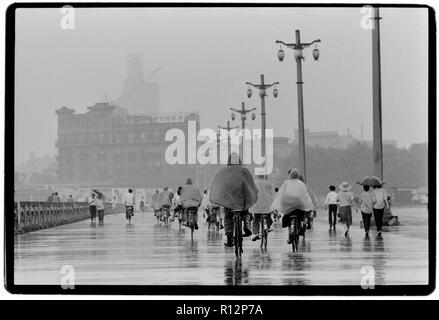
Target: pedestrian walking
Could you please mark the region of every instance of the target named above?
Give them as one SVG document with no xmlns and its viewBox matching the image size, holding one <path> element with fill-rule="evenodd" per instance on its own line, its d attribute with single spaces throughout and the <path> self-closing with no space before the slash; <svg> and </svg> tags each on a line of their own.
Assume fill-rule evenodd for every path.
<svg viewBox="0 0 439 320">
<path fill-rule="evenodd" d="M 373 212 L 373 198 L 368 185 L 363 185 L 363 192 L 360 196 L 360 208 L 363 221 L 363 223 L 365 231 L 365 237 L 369 237 L 369 233 L 371 221 L 372 214 Z"/>
<path fill-rule="evenodd" d="M 58 192 L 55 192 L 52 198 L 52 202 L 60 202 L 60 198 L 58 194 Z"/>
<path fill-rule="evenodd" d="M 349 234 L 350 227 L 352 224 L 352 207 L 354 204 L 354 198 L 353 194 L 349 190 L 353 187 L 348 182 L 344 181 L 339 187 L 340 191 L 337 195 L 337 200 L 339 204 L 339 208 L 340 216 L 342 220 L 346 227 L 345 236 L 347 237 Z"/>
<path fill-rule="evenodd" d="M 255 241 L 261 239 L 261 233 L 260 226 L 261 220 L 264 216 L 268 217 L 267 221 L 268 231 L 272 231 L 271 226 L 273 222 L 271 218 L 271 207 L 275 194 L 274 189 L 272 185 L 263 175 L 258 175 L 255 182 L 258 192 L 258 198 L 256 202 L 249 210 L 253 215 L 252 231 L 255 236 L 253 237 L 252 241 Z"/>
<path fill-rule="evenodd" d="M 115 213 L 116 209 L 117 200 L 115 196 L 114 195 L 111 202 L 113 213 Z"/>
<path fill-rule="evenodd" d="M 73 195 L 69 195 L 68 202 L 74 202 L 74 200 L 72 196 Z"/>
<path fill-rule="evenodd" d="M 95 195 L 93 192 L 91 195 L 91 199 L 88 201 L 89 205 L 91 221 L 95 221 L 94 220 L 96 216 L 96 200 Z"/>
<path fill-rule="evenodd" d="M 325 207 L 328 211 L 328 215 L 329 229 L 334 229 L 335 231 L 337 219 L 337 211 L 338 207 L 337 202 L 337 193 L 335 192 L 336 188 L 334 185 L 330 185 L 329 188 L 330 192 L 327 194 L 325 202 Z"/>
<path fill-rule="evenodd" d="M 104 200 L 102 195 L 98 195 L 96 199 L 96 207 L 98 218 L 99 223 L 103 223 L 104 217 L 104 213 L 105 209 Z"/>
<path fill-rule="evenodd" d="M 389 207 L 388 199 L 387 195 L 385 191 L 382 187 L 382 185 L 379 185 L 375 186 L 371 193 L 372 197 L 373 205 L 373 211 L 375 222 L 377 229 L 378 233 L 377 237 L 381 237 L 381 236 L 383 221 L 384 210 Z"/>
</svg>

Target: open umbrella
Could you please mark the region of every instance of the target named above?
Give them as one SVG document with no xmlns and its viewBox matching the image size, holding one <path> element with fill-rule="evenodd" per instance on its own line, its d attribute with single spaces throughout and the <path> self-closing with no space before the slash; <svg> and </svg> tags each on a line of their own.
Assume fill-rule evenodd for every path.
<svg viewBox="0 0 439 320">
<path fill-rule="evenodd" d="M 371 175 L 363 178 L 358 184 L 362 185 L 375 186 L 381 185 L 383 184 L 381 180 L 377 177 L 373 175 Z"/>
<path fill-rule="evenodd" d="M 103 197 L 105 195 L 103 193 L 96 189 L 93 189 L 91 190 L 99 196 Z"/>
</svg>

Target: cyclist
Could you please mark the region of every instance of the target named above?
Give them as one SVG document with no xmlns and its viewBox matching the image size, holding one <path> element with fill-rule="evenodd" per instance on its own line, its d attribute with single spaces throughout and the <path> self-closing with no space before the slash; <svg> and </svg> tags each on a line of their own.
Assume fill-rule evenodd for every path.
<svg viewBox="0 0 439 320">
<path fill-rule="evenodd" d="M 159 196 L 159 201 L 160 209 L 163 213 L 163 209 L 170 209 L 172 202 L 172 196 L 167 186 L 165 186 Z"/>
<path fill-rule="evenodd" d="M 180 197 L 182 206 L 186 209 L 191 208 L 195 208 L 197 209 L 193 216 L 194 226 L 195 230 L 198 230 L 198 215 L 197 211 L 201 204 L 202 198 L 200 190 L 195 186 L 194 186 L 191 178 L 187 178 L 185 186 L 181 189 L 181 193 Z M 188 219 L 186 219 L 187 223 L 189 223 Z"/>
<path fill-rule="evenodd" d="M 171 220 L 172 221 L 174 221 L 176 213 L 178 216 L 178 214 L 183 208 L 181 203 L 181 199 L 180 195 L 181 195 L 182 186 L 179 186 L 176 193 L 175 193 L 173 198 L 172 201 L 172 208 L 173 214 Z"/>
<path fill-rule="evenodd" d="M 299 180 L 299 173 L 297 169 L 289 169 L 289 179 L 285 180 L 281 187 L 279 189 L 274 201 L 278 210 L 283 213 L 282 222 L 282 228 L 288 227 L 288 236 L 291 232 L 290 219 L 291 215 L 298 215 L 302 224 L 305 218 L 305 212 L 314 210 L 311 198 L 304 183 Z M 290 237 L 286 243 L 291 244 Z"/>
<path fill-rule="evenodd" d="M 128 220 L 130 216 L 134 216 L 134 202 L 135 204 L 133 190 L 131 189 L 129 189 L 125 199 L 126 215 L 126 219 Z"/>
<path fill-rule="evenodd" d="M 251 240 L 254 241 L 261 239 L 260 228 L 260 224 L 262 216 L 268 216 L 267 223 L 269 233 L 271 230 L 270 228 L 272 224 L 271 213 L 270 208 L 272 204 L 275 194 L 272 184 L 266 179 L 264 175 L 258 175 L 255 183 L 257 187 L 258 191 L 258 199 L 256 203 L 249 209 L 253 216 L 252 230 L 255 237 Z"/>
<path fill-rule="evenodd" d="M 157 217 L 160 209 L 160 205 L 159 200 L 160 197 L 159 190 L 156 190 L 155 194 L 153 194 L 152 199 L 152 204 L 154 212 L 154 216 Z"/>
<path fill-rule="evenodd" d="M 143 196 L 142 197 L 142 198 L 140 202 L 140 208 L 143 213 L 145 210 L 145 202 Z"/>
<path fill-rule="evenodd" d="M 233 210 L 239 210 L 241 218 L 243 221 L 244 237 L 251 236 L 250 224 L 252 217 L 248 210 L 257 200 L 258 196 L 257 188 L 248 169 L 244 168 L 240 158 L 236 153 L 232 153 L 229 157 L 227 167 L 220 169 L 217 173 L 210 189 L 210 194 L 209 198 L 212 203 L 224 207 L 224 227 L 227 240 L 224 244 L 228 247 L 234 247 L 233 236 L 233 228 L 234 224 L 233 219 Z"/>
<path fill-rule="evenodd" d="M 316 217 L 317 201 L 313 191 L 312 190 L 309 186 L 309 185 L 304 182 L 304 179 L 302 175 L 299 174 L 299 180 L 305 183 L 305 185 L 310 196 L 313 206 L 313 210 L 307 212 L 306 217 L 306 219 L 307 229 L 311 229 L 313 222 L 314 217 Z"/>
<path fill-rule="evenodd" d="M 209 204 L 210 206 L 209 197 L 209 192 L 208 190 L 204 190 L 201 206 L 203 211 L 203 217 L 207 218 L 206 219 L 206 223 L 210 221 L 210 215 Z"/>
</svg>

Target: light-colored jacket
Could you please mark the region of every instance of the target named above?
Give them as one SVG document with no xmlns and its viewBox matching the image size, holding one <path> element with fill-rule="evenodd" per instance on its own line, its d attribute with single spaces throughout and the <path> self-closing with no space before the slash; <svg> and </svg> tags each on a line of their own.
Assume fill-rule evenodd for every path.
<svg viewBox="0 0 439 320">
<path fill-rule="evenodd" d="M 298 179 L 290 179 L 284 181 L 284 182 L 277 193 L 273 202 L 272 208 L 275 209 L 284 214 L 288 213 L 295 210 L 309 211 L 313 210 L 314 207 L 306 186 L 303 182 Z"/>
<path fill-rule="evenodd" d="M 371 195 L 372 195 L 373 207 L 375 209 L 382 209 L 389 206 L 388 204 L 386 191 L 382 188 L 376 188 L 372 190 Z"/>
<path fill-rule="evenodd" d="M 317 204 L 318 206 L 317 200 L 314 193 L 309 185 L 305 184 L 306 187 L 309 195 L 310 195 L 311 200 L 313 205 L 313 209 L 311 210 L 317 210 Z"/>
<path fill-rule="evenodd" d="M 178 207 L 180 204 L 181 206 L 181 201 L 180 197 L 177 192 L 174 195 L 174 196 L 172 200 L 172 209 L 174 209 Z"/>
<path fill-rule="evenodd" d="M 170 207 L 172 203 L 171 194 L 168 190 L 163 190 L 160 194 L 159 198 L 159 202 L 160 206 L 168 206 Z"/>
<path fill-rule="evenodd" d="M 188 208 L 195 207 L 199 207 L 201 204 L 202 198 L 201 193 L 199 189 L 192 185 L 186 185 L 182 188 L 180 197 L 183 207 Z"/>
<path fill-rule="evenodd" d="M 275 193 L 274 189 L 272 185 L 268 180 L 262 179 L 256 179 L 255 183 L 258 190 L 258 198 L 256 203 L 251 207 L 250 207 L 249 211 L 254 214 L 266 214 L 271 212 L 271 206 L 274 199 Z"/>
<path fill-rule="evenodd" d="M 211 203 L 210 204 L 209 198 L 210 194 L 210 190 L 209 189 L 205 195 L 204 193 L 202 200 L 201 205 L 203 208 L 204 209 L 208 209 Z"/>
</svg>

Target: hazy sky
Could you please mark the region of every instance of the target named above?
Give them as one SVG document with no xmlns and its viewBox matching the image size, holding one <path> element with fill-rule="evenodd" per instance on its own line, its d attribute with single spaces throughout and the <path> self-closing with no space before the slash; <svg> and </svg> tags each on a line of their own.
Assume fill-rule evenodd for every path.
<svg viewBox="0 0 439 320">
<path fill-rule="evenodd" d="M 294 43 L 294 29 L 301 29 L 301 41 L 308 42 L 321 38 L 319 62 L 312 60 L 312 47 L 305 52 L 306 59 L 303 64 L 305 127 L 313 131 L 334 130 L 346 135 L 348 128 L 355 137 L 359 137 L 362 123 L 364 139 L 372 140 L 372 111 L 371 30 L 363 30 L 360 25 L 362 14 L 359 8 L 342 9 L 338 8 L 155 8 L 119 9 L 75 9 L 75 30 L 64 30 L 60 27 L 61 13 L 59 9 L 18 9 L 16 20 L 16 91 L 15 146 L 16 163 L 20 163 L 29 157 L 29 152 L 34 150 L 38 156 L 54 152 L 57 124 L 54 111 L 64 105 L 82 112 L 108 94 L 110 101 L 119 94 L 126 71 L 126 53 L 131 52 L 143 52 L 145 74 L 159 66 L 161 111 L 179 111 L 200 110 L 201 127 L 216 128 L 217 124 L 224 125 L 230 117 L 229 107 L 240 106 L 242 100 L 250 107 L 258 107 L 257 119 L 250 127 L 260 127 L 260 99 L 256 92 L 250 100 L 246 96 L 246 81 L 257 82 L 262 72 L 267 82 L 279 81 L 279 96 L 275 100 L 271 94 L 266 101 L 268 128 L 273 128 L 275 135 L 292 137 L 297 124 L 296 68 L 292 50 L 284 48 L 286 55 L 283 63 L 278 62 L 276 39 Z M 428 18 L 426 9 L 390 9 L 381 9 L 382 90 L 383 106 L 383 138 L 397 140 L 399 146 L 409 146 L 412 142 L 427 142 Z"/>
</svg>

